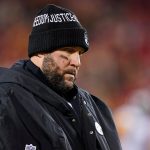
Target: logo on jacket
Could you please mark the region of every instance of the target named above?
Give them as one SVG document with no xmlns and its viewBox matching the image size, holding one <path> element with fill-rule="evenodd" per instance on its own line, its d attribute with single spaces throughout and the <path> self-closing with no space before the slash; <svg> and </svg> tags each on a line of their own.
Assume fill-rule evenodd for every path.
<svg viewBox="0 0 150 150">
<path fill-rule="evenodd" d="M 33 146 L 31 143 L 30 145 L 26 144 L 25 149 L 26 150 L 36 150 L 36 146 Z"/>
</svg>

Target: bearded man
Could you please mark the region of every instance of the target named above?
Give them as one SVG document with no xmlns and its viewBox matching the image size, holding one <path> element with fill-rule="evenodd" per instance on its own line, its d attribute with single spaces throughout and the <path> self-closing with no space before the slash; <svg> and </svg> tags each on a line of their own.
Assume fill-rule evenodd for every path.
<svg viewBox="0 0 150 150">
<path fill-rule="evenodd" d="M 38 12 L 34 20 L 32 31 L 29 38 L 29 46 L 28 51 L 29 59 L 16 62 L 11 68 L 1 68 L 0 71 L 0 150 L 121 150 L 121 147 L 115 125 L 108 107 L 98 98 L 86 91 L 78 87 L 75 83 L 79 69 L 81 64 L 80 59 L 81 55 L 87 51 L 89 47 L 87 33 L 76 17 L 74 13 L 67 9 L 54 5 L 48 5 Z M 50 21 L 50 16 L 62 16 L 62 14 L 65 16 L 71 15 L 74 19 L 62 19 L 58 21 Z M 46 21 L 37 20 L 43 17 L 46 16 Z"/>
</svg>

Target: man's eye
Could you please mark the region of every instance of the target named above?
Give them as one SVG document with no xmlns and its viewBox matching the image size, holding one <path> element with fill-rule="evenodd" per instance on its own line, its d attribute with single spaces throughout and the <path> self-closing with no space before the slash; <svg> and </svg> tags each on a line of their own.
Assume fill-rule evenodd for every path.
<svg viewBox="0 0 150 150">
<path fill-rule="evenodd" d="M 64 59 L 68 60 L 70 59 L 66 56 L 62 55 L 59 56 Z"/>
<path fill-rule="evenodd" d="M 83 54 L 84 53 L 79 53 L 80 58 Z"/>
</svg>

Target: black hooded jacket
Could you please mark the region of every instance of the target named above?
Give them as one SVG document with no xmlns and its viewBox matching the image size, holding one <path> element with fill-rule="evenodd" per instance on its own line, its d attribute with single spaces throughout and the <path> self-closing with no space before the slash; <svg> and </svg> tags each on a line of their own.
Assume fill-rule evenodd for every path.
<svg viewBox="0 0 150 150">
<path fill-rule="evenodd" d="M 58 94 L 53 90 L 45 83 L 27 69 L 26 70 L 26 65 L 28 61 L 20 61 L 13 66 L 9 69 L 5 68 L 0 68 L 0 150 L 121 150 L 120 142 L 117 133 L 111 114 L 108 108 L 101 100 L 78 87 L 76 87 L 76 92 L 72 99 L 74 99 L 75 103 L 67 100 L 62 96 Z M 78 103 L 79 107 L 75 108 Z"/>
</svg>

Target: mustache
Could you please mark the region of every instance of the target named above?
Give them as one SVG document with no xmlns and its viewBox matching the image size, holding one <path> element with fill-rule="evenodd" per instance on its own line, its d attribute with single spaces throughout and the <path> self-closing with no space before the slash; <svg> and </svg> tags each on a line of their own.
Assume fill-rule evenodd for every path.
<svg viewBox="0 0 150 150">
<path fill-rule="evenodd" d="M 71 74 L 75 76 L 77 75 L 77 73 L 76 69 L 69 69 L 65 70 L 63 74 Z"/>
</svg>

